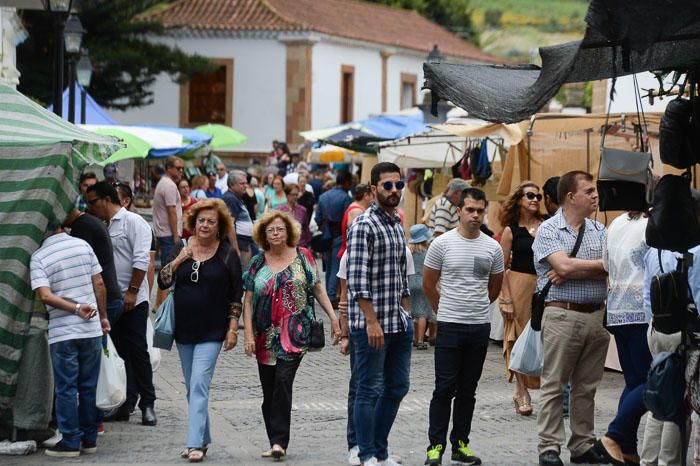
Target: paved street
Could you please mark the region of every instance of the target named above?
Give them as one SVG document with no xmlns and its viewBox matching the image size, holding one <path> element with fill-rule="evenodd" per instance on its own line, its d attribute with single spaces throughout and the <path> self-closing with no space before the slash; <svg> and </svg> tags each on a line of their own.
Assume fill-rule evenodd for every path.
<svg viewBox="0 0 700 466">
<path fill-rule="evenodd" d="M 295 385 L 291 440 L 285 465 L 347 465 L 345 437 L 346 413 L 345 399 L 349 372 L 349 360 L 339 355 L 336 347 L 327 347 L 321 352 L 308 354 L 300 366 Z M 229 353 L 221 353 L 212 387 L 210 409 L 214 442 L 204 462 L 212 464 L 262 465 L 272 462 L 259 456 L 268 447 L 260 411 L 261 393 L 255 361 L 243 355 L 242 344 Z M 163 351 L 162 363 L 155 376 L 158 398 L 156 406 L 159 419 L 157 428 L 140 426 L 140 415 L 127 423 L 106 423 L 106 434 L 98 440 L 98 453 L 63 462 L 94 464 L 181 464 L 186 462 L 177 456 L 185 441 L 186 415 L 186 401 L 177 353 Z M 476 453 L 489 465 L 533 465 L 537 463 L 536 446 L 536 415 L 528 418 L 514 416 L 511 388 L 505 381 L 500 346 L 491 344 L 478 392 L 471 444 Z M 390 438 L 390 450 L 402 457 L 406 466 L 423 464 L 428 420 L 428 407 L 433 386 L 433 348 L 423 352 L 414 351 L 412 358 L 411 389 L 403 403 Z M 616 401 L 622 386 L 622 375 L 607 371 L 597 395 L 596 433 L 602 435 L 615 410 Z M 23 465 L 62 462 L 41 454 L 19 458 L 3 458 L 1 463 Z M 538 394 L 534 390 L 533 399 L 536 411 Z M 568 452 L 564 451 L 563 460 L 568 460 Z M 239 339 L 242 343 L 242 330 Z"/>
</svg>

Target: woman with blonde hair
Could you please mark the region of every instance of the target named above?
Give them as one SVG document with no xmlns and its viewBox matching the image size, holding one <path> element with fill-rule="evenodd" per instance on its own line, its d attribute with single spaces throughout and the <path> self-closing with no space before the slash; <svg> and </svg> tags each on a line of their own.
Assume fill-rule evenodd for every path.
<svg viewBox="0 0 700 466">
<path fill-rule="evenodd" d="M 225 204 L 219 199 L 207 199 L 196 202 L 189 210 L 185 219 L 185 226 L 193 233 L 186 245 L 176 244 L 171 254 L 172 260 L 162 268 L 158 276 L 158 284 L 161 289 L 167 289 L 174 284 L 175 326 L 175 338 L 187 389 L 188 413 L 187 444 L 180 456 L 192 462 L 200 462 L 206 455 L 211 439 L 208 409 L 209 391 L 217 359 L 221 349 L 228 351 L 237 344 L 238 321 L 242 311 L 241 300 L 242 290 L 240 261 L 238 256 L 225 239 L 233 228 L 233 221 Z"/>
<path fill-rule="evenodd" d="M 334 345 L 339 341 L 340 327 L 324 287 L 320 281 L 314 257 L 310 251 L 302 247 L 297 248 L 300 236 L 300 225 L 289 214 L 273 210 L 264 214 L 253 227 L 253 239 L 263 250 L 253 258 L 243 278 L 244 300 L 245 351 L 248 356 L 256 356 L 263 393 L 262 414 L 271 449 L 264 452 L 262 456 L 279 459 L 285 456 L 290 436 L 292 397 L 292 387 L 296 372 L 309 346 L 312 322 L 314 318 L 314 296 L 330 320 Z"/>
<path fill-rule="evenodd" d="M 536 275 L 533 256 L 532 245 L 536 233 L 543 220 L 540 210 L 542 195 L 538 186 L 530 181 L 525 181 L 518 186 L 505 202 L 500 212 L 500 223 L 505 227 L 500 242 L 503 252 L 506 266 L 511 265 L 504 277 L 500 300 L 500 308 L 504 321 L 503 348 L 507 375 L 509 382 L 516 378 L 516 389 L 513 398 L 516 414 L 528 416 L 533 412 L 530 395 L 527 390 L 539 388 L 539 378 L 513 372 L 508 369 L 511 351 L 516 340 L 530 320 L 531 314 L 531 300 L 536 287 Z"/>
<path fill-rule="evenodd" d="M 207 199 L 206 193 L 206 189 L 208 185 L 208 178 L 203 175 L 199 175 L 192 178 L 191 184 L 191 188 L 190 197 L 191 197 L 197 200 L 203 199 Z"/>
</svg>

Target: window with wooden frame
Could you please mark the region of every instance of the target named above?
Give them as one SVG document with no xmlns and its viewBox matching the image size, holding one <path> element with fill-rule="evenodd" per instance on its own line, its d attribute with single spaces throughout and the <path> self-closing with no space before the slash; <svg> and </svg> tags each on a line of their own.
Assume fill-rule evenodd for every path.
<svg viewBox="0 0 700 466">
<path fill-rule="evenodd" d="M 233 75 L 234 59 L 211 59 L 218 66 L 213 72 L 205 74 L 196 74 L 187 82 L 181 85 L 180 92 L 180 127 L 192 127 L 208 123 L 217 123 L 229 126 L 233 125 L 232 116 L 233 94 Z"/>
<path fill-rule="evenodd" d="M 413 108 L 416 104 L 416 95 L 417 75 L 408 73 L 401 73 L 400 103 L 400 109 Z"/>
<path fill-rule="evenodd" d="M 354 106 L 354 78 L 355 70 L 354 66 L 346 65 L 341 65 L 341 78 L 340 83 L 341 87 L 340 92 L 341 99 L 340 104 L 340 123 L 346 123 L 353 120 Z"/>
</svg>

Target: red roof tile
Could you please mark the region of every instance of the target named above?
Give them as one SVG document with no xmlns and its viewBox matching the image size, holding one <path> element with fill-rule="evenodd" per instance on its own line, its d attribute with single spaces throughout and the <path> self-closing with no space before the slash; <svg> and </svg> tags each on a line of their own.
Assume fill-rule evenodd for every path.
<svg viewBox="0 0 700 466">
<path fill-rule="evenodd" d="M 435 43 L 445 55 L 493 63 L 503 61 L 490 55 L 415 12 L 356 0 L 181 0 L 150 16 L 161 21 L 166 28 L 186 28 L 210 30 L 259 30 L 288 31 L 307 30 L 342 37 L 420 51 L 427 54 Z"/>
</svg>

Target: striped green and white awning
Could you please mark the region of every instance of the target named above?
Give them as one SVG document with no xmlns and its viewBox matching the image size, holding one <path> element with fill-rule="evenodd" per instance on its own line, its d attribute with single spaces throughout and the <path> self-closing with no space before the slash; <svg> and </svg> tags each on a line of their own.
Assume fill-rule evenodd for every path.
<svg viewBox="0 0 700 466">
<path fill-rule="evenodd" d="M 117 140 L 80 129 L 41 107 L 12 88 L 0 85 L 0 419 L 6 414 L 15 394 L 19 363 L 31 320 L 34 296 L 30 286 L 29 267 L 31 254 L 38 248 L 50 226 L 59 226 L 73 206 L 78 193 L 78 180 L 84 166 L 103 160 L 121 147 Z"/>
</svg>

